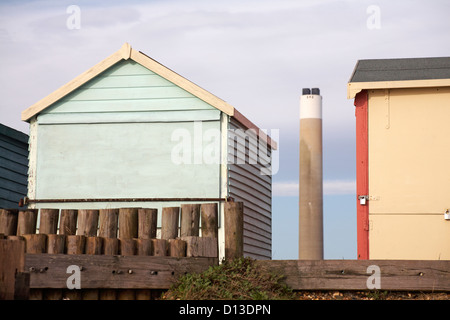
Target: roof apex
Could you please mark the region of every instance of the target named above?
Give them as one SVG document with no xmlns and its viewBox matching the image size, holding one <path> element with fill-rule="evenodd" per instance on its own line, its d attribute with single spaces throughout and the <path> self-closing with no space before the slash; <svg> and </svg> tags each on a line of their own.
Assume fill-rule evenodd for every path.
<svg viewBox="0 0 450 320">
<path fill-rule="evenodd" d="M 98 75 L 122 60 L 126 60 L 131 59 L 168 80 L 209 104 L 231 116 L 234 114 L 234 107 L 195 84 L 139 51 L 133 49 L 129 43 L 125 42 L 120 49 L 108 57 L 64 85 L 46 97 L 37 102 L 22 112 L 21 117 L 23 121 L 29 122 L 33 116 L 38 114 L 60 99 L 67 95 Z"/>
<path fill-rule="evenodd" d="M 46 97 L 37 102 L 22 112 L 21 117 L 23 121 L 29 122 L 35 116 L 53 104 L 117 63 L 122 60 L 126 60 L 131 59 L 155 73 L 166 79 L 202 100 L 228 115 L 234 117 L 246 127 L 259 130 L 257 127 L 231 105 L 185 78 L 143 53 L 132 48 L 130 44 L 125 42 L 120 49 L 61 87 Z M 272 148 L 277 149 L 277 144 L 262 132 L 259 135 L 270 144 Z"/>
<path fill-rule="evenodd" d="M 132 47 L 131 46 L 129 43 L 125 42 L 122 46 L 119 51 L 120 51 L 124 60 L 128 60 L 130 58 L 131 54 Z"/>
</svg>

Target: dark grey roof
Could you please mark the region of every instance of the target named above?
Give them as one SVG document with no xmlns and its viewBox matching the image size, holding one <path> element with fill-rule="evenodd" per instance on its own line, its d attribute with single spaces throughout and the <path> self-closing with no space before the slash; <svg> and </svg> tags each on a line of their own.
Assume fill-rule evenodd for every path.
<svg viewBox="0 0 450 320">
<path fill-rule="evenodd" d="M 359 60 L 356 65 L 350 80 L 349 82 L 363 82 L 386 81 L 418 80 L 433 79 L 450 79 L 450 57 L 435 57 L 431 58 L 416 58 L 394 59 L 379 59 Z"/>
</svg>

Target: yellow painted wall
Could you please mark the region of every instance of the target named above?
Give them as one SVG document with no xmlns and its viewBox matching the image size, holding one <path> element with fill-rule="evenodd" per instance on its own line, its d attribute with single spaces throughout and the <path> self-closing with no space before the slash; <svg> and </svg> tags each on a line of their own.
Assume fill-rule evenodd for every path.
<svg viewBox="0 0 450 320">
<path fill-rule="evenodd" d="M 432 215 L 428 214 L 418 215 L 406 215 L 386 214 L 384 215 L 372 214 L 369 219 L 369 255 L 370 259 L 383 259 L 438 260 L 450 260 L 450 221 L 445 221 L 442 215 Z"/>
<path fill-rule="evenodd" d="M 439 88 L 420 88 L 379 90 L 369 90 L 368 126 L 369 130 L 369 254 L 370 259 L 450 259 L 450 220 L 444 220 L 444 212 L 450 208 L 450 86 Z"/>
</svg>

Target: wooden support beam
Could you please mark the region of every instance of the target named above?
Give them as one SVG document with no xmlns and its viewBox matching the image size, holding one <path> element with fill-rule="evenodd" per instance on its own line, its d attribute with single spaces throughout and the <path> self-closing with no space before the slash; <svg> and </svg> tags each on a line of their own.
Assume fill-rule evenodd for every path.
<svg viewBox="0 0 450 320">
<path fill-rule="evenodd" d="M 161 233 L 161 239 L 174 239 L 179 236 L 178 235 L 179 215 L 180 208 L 178 207 L 166 207 L 162 209 Z"/>
<path fill-rule="evenodd" d="M 86 238 L 85 254 L 90 255 L 98 255 L 102 254 L 102 250 L 103 238 L 99 237 L 91 236 L 87 237 Z M 86 289 L 81 292 L 81 296 L 82 300 L 99 300 L 99 294 L 100 294 L 98 289 Z"/>
<path fill-rule="evenodd" d="M 23 236 L 10 235 L 6 237 L 6 239 L 11 240 L 24 240 Z"/>
<path fill-rule="evenodd" d="M 99 216 L 99 210 L 78 210 L 78 224 L 77 235 L 83 235 L 88 237 L 92 237 L 97 235 L 98 224 Z"/>
<path fill-rule="evenodd" d="M 17 232 L 17 236 L 21 236 L 25 234 L 32 234 L 36 233 L 36 227 L 38 210 L 34 209 L 28 209 L 30 210 L 19 211 L 18 215 Z"/>
<path fill-rule="evenodd" d="M 0 209 L 0 234 L 4 234 L 6 236 L 12 235 L 16 235 L 17 230 L 18 216 L 18 210 L 14 209 Z"/>
<path fill-rule="evenodd" d="M 14 300 L 28 300 L 29 298 L 29 294 L 30 290 L 29 286 L 30 274 L 27 272 L 17 272 L 15 275 L 15 285 Z"/>
<path fill-rule="evenodd" d="M 60 255 L 45 254 L 39 255 L 25 254 L 25 268 L 37 270 L 43 269 L 47 272 L 33 272 L 30 276 L 30 288 L 66 288 L 67 275 L 67 266 L 74 265 L 82 267 L 81 278 L 82 289 L 168 289 L 182 275 L 186 273 L 199 273 L 205 271 L 212 265 L 217 265 L 217 258 L 194 258 L 139 256 L 120 256 L 98 255 Z"/>
<path fill-rule="evenodd" d="M 292 290 L 366 290 L 370 289 L 406 291 L 450 291 L 450 260 L 319 260 L 260 260 L 255 262 L 270 271 L 285 276 L 285 282 Z M 374 287 L 379 284 L 379 288 Z"/>
<path fill-rule="evenodd" d="M 42 234 L 23 234 L 20 236 L 24 239 L 25 247 L 25 251 L 27 254 L 31 254 L 39 256 L 42 255 L 37 253 L 45 252 L 45 241 L 46 235 Z M 43 300 L 43 291 L 39 289 L 30 289 L 29 294 L 29 300 Z M 19 229 L 23 230 L 27 230 L 30 224 L 35 223 L 34 218 L 30 220 L 30 215 L 26 215 L 22 217 L 24 218 L 21 223 L 23 223 L 21 227 L 18 226 L 18 233 L 21 232 Z M 31 278 L 31 273 L 38 272 L 42 269 L 33 269 L 27 268 L 30 272 L 30 276 Z M 19 211 L 19 225 L 21 224 L 20 219 L 21 221 L 20 213 Z"/>
<path fill-rule="evenodd" d="M 187 245 L 186 250 L 186 257 L 205 257 L 218 258 L 218 242 L 217 238 L 207 237 L 203 237 L 188 236 L 180 238 L 185 241 Z"/>
<path fill-rule="evenodd" d="M 150 256 L 152 253 L 153 248 L 153 244 L 152 239 L 148 238 L 143 238 L 145 239 L 136 239 L 137 251 L 137 255 L 146 256 Z M 135 299 L 138 300 L 150 300 L 152 295 L 152 290 L 148 289 L 139 289 L 141 290 L 136 290 L 135 295 Z M 141 217 L 149 218 L 149 216 L 141 216 L 142 212 L 140 210 L 139 213 L 139 221 L 142 222 Z M 142 236 L 143 234 L 140 230 L 138 233 Z M 144 211 L 144 214 L 146 214 L 150 211 Z M 144 219 L 147 221 L 151 221 L 151 219 Z M 155 225 L 155 233 L 156 231 L 156 223 Z M 147 228 L 145 228 L 145 230 L 150 230 Z M 149 209 L 152 210 L 154 209 Z"/>
<path fill-rule="evenodd" d="M 46 253 L 47 251 L 47 235 L 45 234 L 26 234 L 22 236 L 25 240 L 26 245 L 25 246 L 25 252 L 32 254 L 39 254 Z"/>
<path fill-rule="evenodd" d="M 119 239 L 115 238 L 103 238 L 103 254 L 108 255 L 115 255 L 119 254 Z"/>
<path fill-rule="evenodd" d="M 200 204 L 181 204 L 181 212 L 180 233 L 180 237 L 187 236 L 199 236 L 200 209 Z"/>
<path fill-rule="evenodd" d="M 100 209 L 99 214 L 99 230 L 98 235 L 99 237 L 110 238 L 117 238 L 118 220 L 119 213 L 119 209 Z"/>
<path fill-rule="evenodd" d="M 168 242 L 169 246 L 168 255 L 172 257 L 186 257 L 186 243 L 184 240 L 178 239 L 169 239 Z"/>
<path fill-rule="evenodd" d="M 152 256 L 167 256 L 168 254 L 168 240 L 162 239 L 152 239 L 151 238 L 153 251 L 152 252 Z"/>
<path fill-rule="evenodd" d="M 70 235 L 75 235 L 76 233 L 77 223 L 78 211 L 76 210 L 66 209 L 62 209 L 61 212 L 60 222 L 59 229 L 59 234 Z"/>
<path fill-rule="evenodd" d="M 134 239 L 119 239 L 119 250 L 120 254 L 125 256 L 134 255 L 136 254 L 136 244 Z"/>
<path fill-rule="evenodd" d="M 39 233 L 42 234 L 57 234 L 59 215 L 59 210 L 57 209 L 42 209 L 40 210 L 40 214 Z"/>
<path fill-rule="evenodd" d="M 158 211 L 157 209 L 139 208 L 138 211 L 138 239 L 147 239 L 156 238 L 157 226 L 157 215 Z"/>
<path fill-rule="evenodd" d="M 88 236 L 90 237 L 86 237 L 85 252 L 85 254 L 95 255 L 99 255 L 102 254 L 103 250 L 103 238 L 94 236 Z"/>
<path fill-rule="evenodd" d="M 29 275 L 24 273 L 25 259 L 25 242 L 20 240 L 13 240 L 1 239 L 0 244 L 0 300 L 24 299 L 28 299 L 29 291 Z"/>
<path fill-rule="evenodd" d="M 138 236 L 138 208 L 119 208 L 119 234 L 120 254 L 124 256 L 132 256 L 136 254 L 136 243 L 134 239 Z M 117 292 L 117 300 L 135 300 L 135 291 L 131 289 L 122 289 Z M 127 273 L 133 272 L 130 268 Z"/>
<path fill-rule="evenodd" d="M 363 90 L 356 95 L 354 103 L 355 105 L 356 129 L 356 195 L 355 199 L 356 203 L 356 214 L 357 244 L 357 249 L 358 259 L 369 259 L 369 203 L 362 205 L 357 197 L 362 196 L 369 196 L 369 172 L 368 129 L 368 90 Z"/>
<path fill-rule="evenodd" d="M 85 236 L 75 235 L 75 230 L 70 230 L 74 233 L 71 235 L 66 235 L 66 249 L 67 256 L 73 255 L 77 255 L 85 253 Z M 62 288 L 66 288 L 63 292 L 64 299 L 75 300 L 81 300 L 81 290 L 77 289 L 67 289 L 67 282 L 66 285 Z M 61 256 L 66 256 L 66 255 L 58 255 Z M 67 269 L 68 265 L 66 268 L 66 273 Z"/>
<path fill-rule="evenodd" d="M 63 254 L 65 250 L 65 240 L 66 236 L 58 234 L 47 234 L 47 253 L 52 254 Z M 43 292 L 43 300 L 63 300 L 63 289 L 48 289 Z"/>
<path fill-rule="evenodd" d="M 201 205 L 200 209 L 201 215 L 201 225 L 202 237 L 209 237 L 218 238 L 218 203 L 205 203 Z"/>
<path fill-rule="evenodd" d="M 231 260 L 237 258 L 243 257 L 243 211 L 244 209 L 243 202 L 226 202 L 224 205 L 225 233 L 225 260 Z"/>
<path fill-rule="evenodd" d="M 138 237 L 138 208 L 119 208 L 119 239 L 132 239 Z"/>
<path fill-rule="evenodd" d="M 136 239 L 137 251 L 137 255 L 141 255 L 148 256 L 152 255 L 153 250 L 153 246 L 152 239 Z"/>
<path fill-rule="evenodd" d="M 103 254 L 106 255 L 117 255 L 119 252 L 119 239 L 115 238 L 102 238 L 103 240 Z M 99 300 L 116 300 L 117 294 L 116 290 L 108 289 L 101 289 L 103 290 L 99 290 Z"/>
<path fill-rule="evenodd" d="M 86 236 L 76 235 L 69 235 L 66 237 L 67 247 L 67 254 L 83 254 L 85 251 Z"/>
<path fill-rule="evenodd" d="M 59 254 L 57 253 L 63 254 L 65 249 L 65 240 L 66 236 L 65 235 L 55 234 L 48 234 L 47 237 L 47 253 L 52 254 Z"/>
</svg>

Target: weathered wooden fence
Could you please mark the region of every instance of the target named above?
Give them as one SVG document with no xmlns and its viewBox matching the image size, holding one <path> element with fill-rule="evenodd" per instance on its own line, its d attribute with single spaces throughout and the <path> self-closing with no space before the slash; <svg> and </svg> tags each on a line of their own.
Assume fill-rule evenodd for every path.
<svg viewBox="0 0 450 320">
<path fill-rule="evenodd" d="M 283 275 L 285 283 L 293 290 L 363 290 L 412 291 L 437 292 L 450 292 L 450 260 L 444 260 L 266 260 L 256 262 L 269 271 Z"/>
<path fill-rule="evenodd" d="M 110 299 L 152 299 L 159 296 L 163 290 L 168 289 L 181 274 L 201 272 L 218 263 L 218 208 L 216 204 L 192 204 L 162 209 L 161 228 L 158 237 L 156 224 L 158 211 L 153 209 L 133 208 L 95 210 L 67 210 L 41 209 L 38 232 L 36 227 L 38 210 L 0 210 L 0 299 Z M 286 284 L 294 290 L 376 290 L 441 291 L 450 292 L 450 261 L 396 260 L 268 260 L 255 262 L 270 271 L 282 275 Z M 243 205 L 239 202 L 226 202 L 224 206 L 225 258 L 231 259 L 243 256 Z"/>
<path fill-rule="evenodd" d="M 20 277 L 24 271 L 29 273 L 29 299 L 121 299 L 151 299 L 160 295 L 162 290 L 169 288 L 180 275 L 193 272 L 200 272 L 218 263 L 218 203 L 206 203 L 202 204 L 184 204 L 179 207 L 162 208 L 160 234 L 157 238 L 157 209 L 131 208 L 88 210 L 31 209 L 23 211 L 0 209 L 0 238 L 4 239 L 0 248 L 1 262 L 1 272 L 6 273 L 16 265 L 16 279 L 8 285 L 20 293 L 20 286 L 27 282 Z M 235 240 L 242 237 L 243 209 L 242 203 L 226 202 L 224 207 L 227 217 L 225 221 L 225 258 L 232 258 L 242 255 L 242 240 Z M 19 258 L 11 262 L 13 266 L 8 266 L 5 261 L 9 256 L 20 256 L 20 249 L 25 252 L 23 259 Z M 18 295 L 4 289 L 0 294 L 0 298 L 12 299 Z M 20 245 L 13 245 L 13 253 L 6 248 L 12 242 L 23 243 L 22 250 Z M 39 229 L 36 228 L 39 213 Z"/>
</svg>

